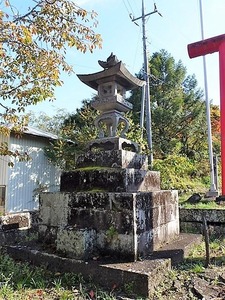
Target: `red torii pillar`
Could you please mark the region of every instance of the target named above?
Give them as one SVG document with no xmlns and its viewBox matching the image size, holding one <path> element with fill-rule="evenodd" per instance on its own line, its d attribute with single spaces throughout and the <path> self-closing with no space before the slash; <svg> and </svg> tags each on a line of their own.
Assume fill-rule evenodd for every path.
<svg viewBox="0 0 225 300">
<path fill-rule="evenodd" d="M 225 34 L 211 38 L 207 39 L 194 43 L 188 45 L 188 53 L 190 58 L 194 58 L 199 56 L 203 56 L 210 53 L 219 52 L 219 58 L 220 80 L 220 113 L 221 135 L 221 164 L 222 186 L 222 196 L 225 196 Z"/>
</svg>

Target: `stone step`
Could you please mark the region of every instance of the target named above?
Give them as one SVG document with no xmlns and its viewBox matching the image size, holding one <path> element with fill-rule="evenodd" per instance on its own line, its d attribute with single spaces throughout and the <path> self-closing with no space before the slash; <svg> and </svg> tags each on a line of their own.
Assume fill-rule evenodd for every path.
<svg viewBox="0 0 225 300">
<path fill-rule="evenodd" d="M 179 237 L 168 243 L 164 245 L 156 251 L 155 251 L 148 257 L 151 259 L 167 258 L 171 258 L 171 261 L 172 265 L 176 265 L 183 261 L 184 258 L 187 257 L 193 247 L 201 243 L 203 239 L 202 235 L 200 234 L 180 233 Z"/>
<path fill-rule="evenodd" d="M 108 192 L 126 192 L 149 191 L 153 191 L 160 190 L 160 173 L 156 171 L 150 171 L 134 169 L 96 168 L 89 168 L 85 169 L 78 169 L 74 171 L 68 172 L 63 172 L 61 176 L 61 182 L 60 191 L 72 192 L 75 191 L 77 192 L 82 191 L 96 191 L 96 190 Z"/>
<path fill-rule="evenodd" d="M 129 292 L 132 292 L 135 298 L 138 296 L 150 298 L 158 284 L 164 279 L 171 267 L 170 259 L 165 259 L 147 260 L 135 262 L 115 263 L 104 261 L 91 261 L 87 262 L 58 256 L 57 255 L 45 252 L 40 249 L 31 248 L 26 246 L 8 246 L 6 250 L 10 256 L 17 260 L 28 261 L 32 264 L 39 266 L 44 266 L 51 271 L 63 273 L 66 272 L 70 272 L 82 275 L 86 281 L 91 279 L 95 284 L 99 284 L 106 288 L 111 290 L 113 289 L 126 291 L 129 286 Z"/>
<path fill-rule="evenodd" d="M 101 151 L 95 152 L 89 151 L 81 155 L 77 158 L 76 165 L 77 168 L 94 167 L 120 168 L 125 168 L 142 169 L 147 170 L 148 168 L 148 160 L 146 155 L 139 154 L 131 151 L 121 150 L 109 150 L 107 151 Z"/>
<path fill-rule="evenodd" d="M 55 272 L 57 271 L 61 273 L 66 272 L 71 272 L 82 275 L 86 280 L 92 279 L 94 283 L 99 284 L 111 290 L 113 287 L 119 290 L 121 289 L 125 291 L 127 287 L 136 295 L 131 298 L 137 300 L 137 296 L 151 299 L 156 287 L 163 281 L 171 267 L 171 261 L 173 265 L 175 265 L 181 262 L 188 254 L 194 246 L 202 241 L 202 236 L 193 234 L 182 234 L 175 240 L 167 244 L 158 251 L 155 251 L 151 257 L 142 261 L 133 262 L 129 261 L 115 261 L 115 257 L 96 260 L 86 261 L 62 257 L 45 251 L 40 244 L 35 245 L 33 241 L 31 246 L 28 244 L 24 246 L 7 246 L 6 249 L 7 253 L 16 260 L 28 261 L 32 264 L 40 266 L 44 265 L 47 268 Z"/>
</svg>

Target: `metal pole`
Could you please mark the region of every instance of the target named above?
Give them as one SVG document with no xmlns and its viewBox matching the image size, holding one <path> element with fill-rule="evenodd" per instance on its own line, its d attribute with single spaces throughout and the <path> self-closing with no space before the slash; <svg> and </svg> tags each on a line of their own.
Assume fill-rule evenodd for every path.
<svg viewBox="0 0 225 300">
<path fill-rule="evenodd" d="M 161 16 L 162 16 L 158 11 L 155 4 L 154 5 L 154 11 L 153 11 L 149 13 L 145 14 L 144 4 L 144 0 L 142 0 L 142 16 L 141 16 L 137 18 L 133 18 L 132 21 L 134 22 L 140 19 L 142 19 L 142 23 L 143 41 L 143 46 L 144 66 L 144 79 L 146 83 L 145 89 L 145 93 L 146 111 L 146 122 L 147 140 L 150 154 L 149 155 L 149 164 L 151 169 L 153 165 L 153 158 L 152 143 L 152 139 L 151 118 L 151 111 L 150 96 L 149 75 L 148 60 L 147 53 L 146 38 L 145 23 L 145 19 L 146 17 L 151 15 L 152 14 L 157 13 Z M 143 109 L 144 105 L 142 105 L 141 118 L 140 124 L 143 124 L 144 117 L 144 113 Z"/>
<path fill-rule="evenodd" d="M 206 58 L 204 54 L 203 57 L 204 79 L 205 99 L 206 105 L 207 125 L 208 137 L 208 149 L 209 153 L 210 171 L 210 175 L 211 183 L 209 192 L 205 195 L 209 196 L 218 196 L 218 193 L 216 189 L 215 180 L 214 170 L 213 157 L 212 138 L 211 129 L 211 123 L 210 108 L 210 104 L 208 96 L 208 86 L 207 77 Z M 203 41 L 204 39 L 203 18 L 202 7 L 202 2 L 203 1 L 199 0 L 200 12 L 201 32 L 201 36 Z"/>
<path fill-rule="evenodd" d="M 145 89 L 146 85 L 145 83 L 142 87 L 142 92 L 141 107 L 141 113 L 140 120 L 141 134 L 141 138 L 143 138 L 143 134 L 144 120 L 145 103 Z"/>
<path fill-rule="evenodd" d="M 146 112 L 146 122 L 147 140 L 150 153 L 149 156 L 149 162 L 151 168 L 153 166 L 153 162 L 152 143 L 152 139 L 151 120 L 151 115 L 150 96 L 149 78 L 148 65 L 148 61 L 147 52 L 146 39 L 145 20 L 144 0 L 142 0 L 142 21 L 143 41 L 143 46 L 144 66 L 144 79 L 146 83 L 145 92 Z"/>
</svg>

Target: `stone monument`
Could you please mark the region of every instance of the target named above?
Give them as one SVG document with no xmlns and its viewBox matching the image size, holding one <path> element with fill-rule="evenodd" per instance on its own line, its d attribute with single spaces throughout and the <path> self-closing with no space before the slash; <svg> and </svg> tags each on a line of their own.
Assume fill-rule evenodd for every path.
<svg viewBox="0 0 225 300">
<path fill-rule="evenodd" d="M 39 235 L 42 240 L 54 244 L 57 251 L 69 257 L 86 261 L 94 257 L 107 255 L 134 260 L 147 257 L 153 252 L 179 235 L 178 192 L 160 190 L 160 173 L 155 171 L 149 171 L 147 157 L 139 152 L 139 144 L 126 139 L 126 133 L 129 127 L 129 123 L 124 114 L 132 108 L 132 104 L 126 100 L 126 91 L 141 87 L 144 82 L 131 75 L 122 62 L 117 59 L 112 53 L 106 61 L 99 61 L 100 66 L 105 70 L 92 74 L 78 76 L 80 80 L 98 92 L 98 96 L 91 105 L 101 113 L 95 120 L 95 124 L 99 131 L 99 137 L 88 144 L 86 153 L 79 156 L 76 163 L 76 170 L 62 173 L 60 193 L 45 193 L 40 196 L 40 216 Z"/>
</svg>

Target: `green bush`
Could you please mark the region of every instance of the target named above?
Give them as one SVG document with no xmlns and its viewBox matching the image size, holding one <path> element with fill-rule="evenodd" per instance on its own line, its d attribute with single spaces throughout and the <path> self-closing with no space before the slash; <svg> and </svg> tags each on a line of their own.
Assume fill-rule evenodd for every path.
<svg viewBox="0 0 225 300">
<path fill-rule="evenodd" d="M 186 192 L 193 191 L 200 187 L 202 189 L 204 185 L 202 178 L 206 179 L 199 171 L 199 167 L 196 163 L 185 156 L 174 155 L 170 155 L 164 159 L 156 159 L 154 162 L 154 170 L 160 171 L 161 177 L 161 189 L 176 189 L 182 192 Z"/>
</svg>

